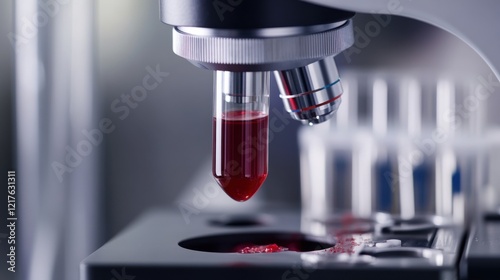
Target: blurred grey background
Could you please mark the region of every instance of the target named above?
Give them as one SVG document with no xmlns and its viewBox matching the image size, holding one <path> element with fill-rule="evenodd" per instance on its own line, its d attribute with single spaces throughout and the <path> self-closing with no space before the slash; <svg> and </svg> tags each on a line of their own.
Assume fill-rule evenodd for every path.
<svg viewBox="0 0 500 280">
<path fill-rule="evenodd" d="M 0 171 L 2 176 L 6 176 L 8 170 L 14 170 L 13 156 L 14 154 L 13 147 L 13 103 L 14 89 L 13 85 L 14 71 L 14 52 L 6 36 L 13 28 L 13 1 L 2 1 L 0 4 L 0 33 L 2 37 L 0 41 L 0 136 Z M 3 226 L 0 230 L 0 246 L 1 254 L 0 260 L 2 264 L 0 271 L 0 279 L 7 279 L 9 273 L 4 265 L 6 263 L 7 231 Z M 0 202 L 0 206 L 3 211 L 0 211 L 0 220 L 6 221 L 7 215 L 7 201 L 3 194 Z"/>
<path fill-rule="evenodd" d="M 0 113 L 0 129 L 2 137 L 0 139 L 0 167 L 2 171 L 12 168 L 12 152 L 13 120 L 12 116 L 13 110 L 13 98 L 14 58 L 14 51 L 10 44 L 10 43 L 6 36 L 13 28 L 13 1 L 2 1 L 0 9 L 0 34 L 3 34 L 2 39 L 0 41 L 0 102 L 1 106 Z"/>
<path fill-rule="evenodd" d="M 95 89 L 99 102 L 94 109 L 98 120 L 105 117 L 111 119 L 116 126 L 116 130 L 105 136 L 101 151 L 99 201 L 90 202 L 87 207 L 97 207 L 103 220 L 99 225 L 98 243 L 92 245 L 91 251 L 121 230 L 141 213 L 152 207 L 177 207 L 174 203 L 183 193 L 198 171 L 207 172 L 205 164 L 211 155 L 212 87 L 212 73 L 195 67 L 172 53 L 171 28 L 159 22 L 158 0 L 97 0 L 96 5 L 95 32 L 96 76 Z M 393 69 L 407 71 L 461 72 L 487 74 L 490 70 L 474 51 L 452 35 L 431 26 L 402 18 L 392 17 L 388 26 L 383 28 L 378 36 L 370 38 L 369 45 L 360 52 L 349 57 L 340 54 L 337 59 L 338 66 L 341 72 L 348 69 Z M 300 203 L 298 145 L 296 135 L 299 124 L 290 121 L 283 132 L 276 133 L 270 145 L 270 158 L 269 177 L 257 196 L 268 205 L 298 208 Z M 13 30 L 13 0 L 0 1 L 0 125 L 0 170 L 2 175 L 14 167 L 13 154 L 15 144 L 13 108 L 14 88 L 14 51 L 6 35 Z M 141 84 L 148 67 L 157 68 L 170 74 L 123 120 L 119 119 L 120 114 L 113 111 L 112 104 L 124 94 L 129 94 L 134 87 Z M 271 119 L 286 114 L 273 84 Z M 354 22 L 361 29 L 374 18 L 370 15 L 357 15 Z M 496 122 L 500 115 L 489 109 L 491 122 Z M 0 247 L 6 243 L 0 238 Z M 0 277 L 5 271 L 2 266 L 0 273 Z M 496 103 L 497 95 L 490 104 Z"/>
</svg>

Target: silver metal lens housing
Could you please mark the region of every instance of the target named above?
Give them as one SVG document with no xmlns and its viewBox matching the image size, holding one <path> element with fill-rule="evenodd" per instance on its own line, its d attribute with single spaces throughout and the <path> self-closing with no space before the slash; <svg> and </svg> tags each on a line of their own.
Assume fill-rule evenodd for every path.
<svg viewBox="0 0 500 280">
<path fill-rule="evenodd" d="M 280 97 L 282 98 L 286 110 L 291 114 L 292 118 L 300 121 L 305 124 L 313 125 L 323 122 L 331 118 L 339 107 L 341 101 L 340 99 L 343 92 L 338 72 L 333 57 L 328 57 L 303 67 L 299 67 L 291 70 L 275 71 L 275 77 L 281 93 Z"/>
<path fill-rule="evenodd" d="M 291 114 L 292 118 L 300 121 L 305 124 L 317 124 L 331 118 L 339 106 L 342 89 L 338 72 L 333 57 L 351 46 L 354 42 L 352 20 L 347 20 L 328 24 L 313 26 L 236 30 L 238 29 L 216 29 L 193 27 L 175 27 L 173 33 L 173 49 L 175 53 L 201 68 L 218 71 L 223 71 L 216 80 L 216 88 L 222 89 L 226 98 L 240 103 L 250 102 L 253 97 L 249 92 L 258 88 L 269 88 L 269 79 L 256 79 L 261 76 L 249 73 L 275 71 L 275 75 L 286 110 Z"/>
<path fill-rule="evenodd" d="M 269 71 L 290 69 L 307 65 L 323 58 L 336 55 L 351 46 L 354 42 L 353 28 L 351 19 L 333 24 L 317 26 L 272 28 L 246 30 L 216 29 L 189 27 L 174 27 L 173 32 L 173 52 L 188 60 L 197 66 L 205 69 L 214 70 L 240 72 Z"/>
</svg>

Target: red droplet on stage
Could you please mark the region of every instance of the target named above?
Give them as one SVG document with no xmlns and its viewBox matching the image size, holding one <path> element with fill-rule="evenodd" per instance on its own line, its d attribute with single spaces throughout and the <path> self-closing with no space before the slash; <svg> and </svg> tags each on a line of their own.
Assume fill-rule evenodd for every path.
<svg viewBox="0 0 500 280">
<path fill-rule="evenodd" d="M 222 119 L 213 118 L 213 161 L 212 168 L 213 174 L 216 180 L 225 192 L 233 199 L 237 201 L 245 201 L 252 197 L 264 182 L 267 176 L 268 138 L 268 116 L 260 112 L 236 111 L 225 113 Z"/>
<path fill-rule="evenodd" d="M 263 253 L 273 253 L 285 251 L 288 249 L 283 247 L 276 245 L 278 244 L 268 244 L 270 245 L 258 246 L 247 246 L 237 252 L 244 254 Z"/>
</svg>

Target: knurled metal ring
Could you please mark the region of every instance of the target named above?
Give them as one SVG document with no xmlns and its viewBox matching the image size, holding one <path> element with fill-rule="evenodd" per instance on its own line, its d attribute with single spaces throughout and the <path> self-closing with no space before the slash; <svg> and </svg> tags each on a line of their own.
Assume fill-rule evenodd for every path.
<svg viewBox="0 0 500 280">
<path fill-rule="evenodd" d="M 235 71 L 239 72 L 248 71 L 266 71 L 283 70 L 301 67 L 328 56 L 333 56 L 345 50 L 354 43 L 352 20 L 347 20 L 344 24 L 336 28 L 317 33 L 299 35 L 295 36 L 252 38 L 218 37 L 193 35 L 183 32 L 175 27 L 173 31 L 173 52 L 200 67 L 213 70 Z"/>
</svg>

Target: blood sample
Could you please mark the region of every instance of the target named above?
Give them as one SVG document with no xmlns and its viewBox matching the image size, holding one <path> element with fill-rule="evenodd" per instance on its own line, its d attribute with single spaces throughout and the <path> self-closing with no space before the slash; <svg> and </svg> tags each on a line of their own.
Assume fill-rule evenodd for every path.
<svg viewBox="0 0 500 280">
<path fill-rule="evenodd" d="M 358 233 L 363 233 L 364 231 L 361 223 L 351 214 L 346 214 L 340 217 L 340 227 L 334 231 L 337 241 L 334 247 L 326 250 L 331 253 L 335 253 L 354 254 L 357 249 L 365 242 Z"/>
<path fill-rule="evenodd" d="M 269 99 L 268 82 L 269 74 L 265 72 L 240 73 L 216 71 L 216 89 L 214 95 L 213 142 L 213 151 L 212 170 L 213 176 L 228 196 L 237 201 L 245 201 L 252 197 L 266 179 L 268 171 L 268 105 Z"/>
<path fill-rule="evenodd" d="M 361 243 L 357 241 L 355 237 L 351 235 L 343 235 L 341 236 L 337 236 L 337 241 L 334 247 L 330 248 L 328 251 L 331 253 L 337 253 L 354 254 L 356 249 L 361 245 Z"/>
<path fill-rule="evenodd" d="M 276 244 L 268 244 L 270 245 L 266 245 L 260 246 L 259 245 L 253 246 L 247 246 L 240 250 L 238 250 L 238 252 L 244 254 L 263 253 L 273 253 L 287 251 L 287 248 L 279 246 Z"/>
<path fill-rule="evenodd" d="M 217 127 L 217 119 L 214 118 L 214 130 L 221 133 L 214 133 L 213 145 L 215 146 L 218 142 L 217 136 L 221 138 L 220 147 L 214 147 L 213 163 L 214 169 L 214 176 L 218 183 L 229 196 L 237 201 L 244 201 L 250 198 L 259 188 L 267 177 L 267 156 L 268 152 L 267 147 L 268 116 L 259 112 L 233 111 L 226 114 L 220 122 L 220 127 Z"/>
</svg>

